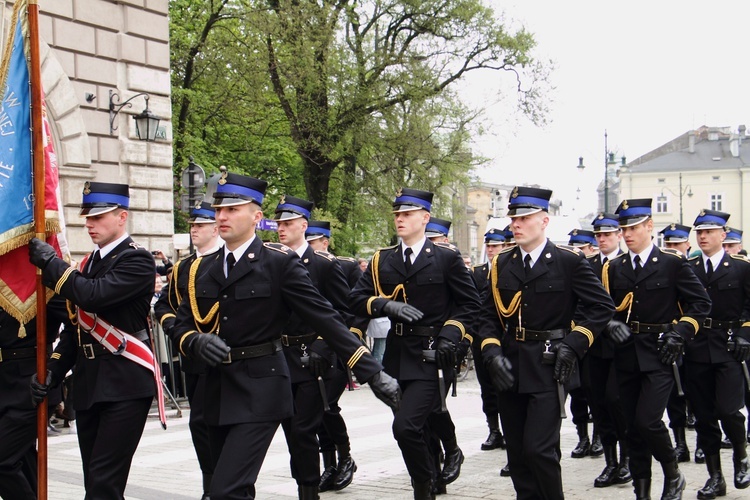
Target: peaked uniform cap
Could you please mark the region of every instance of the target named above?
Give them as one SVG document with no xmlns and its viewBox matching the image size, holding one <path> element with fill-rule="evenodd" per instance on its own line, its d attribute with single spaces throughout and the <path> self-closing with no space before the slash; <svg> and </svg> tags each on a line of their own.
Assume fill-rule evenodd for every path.
<svg viewBox="0 0 750 500">
<path fill-rule="evenodd" d="M 588 245 L 596 246 L 596 240 L 593 231 L 588 230 L 574 229 L 567 234 L 570 236 L 568 244 L 574 246 L 578 247 Z"/>
<path fill-rule="evenodd" d="M 730 214 L 718 211 L 706 209 L 703 209 L 696 218 L 693 225 L 696 230 L 709 229 L 724 228 L 730 218 Z"/>
<path fill-rule="evenodd" d="M 622 201 L 615 212 L 618 217 L 618 221 L 621 228 L 634 226 L 645 221 L 651 217 L 652 211 L 651 206 L 652 202 L 651 198 L 645 198 L 641 199 L 631 199 Z"/>
<path fill-rule="evenodd" d="M 511 193 L 508 208 L 508 217 L 518 217 L 533 214 L 542 211 L 549 211 L 549 201 L 552 194 L 552 190 L 522 186 L 516 186 Z"/>
<path fill-rule="evenodd" d="M 309 221 L 314 204 L 313 202 L 287 195 L 283 195 L 275 210 L 275 215 L 274 219 L 281 221 L 303 218 Z"/>
<path fill-rule="evenodd" d="M 665 242 L 672 243 L 682 243 L 688 241 L 691 228 L 690 226 L 683 225 L 675 223 L 672 223 L 661 230 L 660 232 L 663 236 Z"/>
<path fill-rule="evenodd" d="M 593 227 L 593 231 L 596 235 L 598 233 L 615 232 L 620 230 L 620 226 L 618 220 L 618 216 L 615 214 L 600 212 L 597 216 L 591 223 Z"/>
<path fill-rule="evenodd" d="M 431 217 L 429 221 L 426 226 L 426 231 L 425 235 L 428 238 L 443 236 L 447 237 L 451 226 L 451 221 L 435 217 Z"/>
<path fill-rule="evenodd" d="M 191 215 L 187 222 L 191 223 L 215 223 L 215 211 L 211 204 L 207 202 L 201 202 L 191 211 Z"/>
<path fill-rule="evenodd" d="M 507 225 L 503 230 L 505 237 L 506 241 L 504 242 L 509 243 L 515 243 L 515 240 L 514 235 L 510 226 L 511 225 Z"/>
<path fill-rule="evenodd" d="M 124 184 L 97 182 L 88 181 L 84 184 L 81 208 L 79 215 L 83 217 L 87 217 L 99 215 L 112 211 L 118 208 L 129 209 L 129 189 L 128 185 Z"/>
<path fill-rule="evenodd" d="M 727 232 L 726 237 L 723 243 L 742 243 L 742 237 L 743 231 L 735 228 L 727 227 Z"/>
<path fill-rule="evenodd" d="M 484 244 L 492 246 L 497 245 L 501 245 L 506 242 L 506 238 L 505 231 L 500 229 L 493 228 L 486 232 L 484 236 Z"/>
<path fill-rule="evenodd" d="M 330 222 L 326 221 L 322 221 L 310 220 L 308 223 L 308 227 L 305 233 L 305 237 L 307 241 L 315 240 L 323 237 L 330 238 L 331 235 Z"/>
<path fill-rule="evenodd" d="M 262 206 L 268 182 L 248 176 L 225 172 L 222 176 L 218 183 L 213 202 L 212 207 L 234 206 L 252 203 Z"/>
<path fill-rule="evenodd" d="M 431 192 L 407 188 L 402 188 L 397 191 L 395 199 L 393 203 L 393 213 L 417 210 L 425 210 L 430 212 L 434 194 Z"/>
</svg>

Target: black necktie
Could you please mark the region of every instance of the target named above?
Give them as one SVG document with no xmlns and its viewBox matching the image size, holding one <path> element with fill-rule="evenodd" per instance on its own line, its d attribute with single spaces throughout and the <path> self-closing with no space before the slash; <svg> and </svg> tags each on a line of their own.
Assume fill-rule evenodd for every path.
<svg viewBox="0 0 750 500">
<path fill-rule="evenodd" d="M 708 260 L 706 264 L 706 275 L 709 280 L 712 276 L 713 272 L 713 268 L 712 261 L 710 260 Z"/>
<path fill-rule="evenodd" d="M 91 264 L 89 267 L 89 271 L 91 271 L 101 260 L 101 256 L 99 250 L 95 250 L 93 257 L 91 260 Z"/>
<path fill-rule="evenodd" d="M 634 270 L 636 277 L 639 275 L 641 270 L 642 270 L 641 259 L 639 255 L 636 255 L 633 260 L 633 261 L 635 265 Z"/>
<path fill-rule="evenodd" d="M 236 262 L 236 260 L 233 253 L 229 253 L 227 256 L 226 260 L 227 268 L 227 277 L 228 277 L 232 270 Z"/>
<path fill-rule="evenodd" d="M 411 255 L 413 254 L 413 250 L 409 247 L 407 247 L 404 252 L 405 260 L 404 259 L 405 268 L 407 273 L 410 272 L 412 266 Z"/>
<path fill-rule="evenodd" d="M 531 270 L 531 258 L 530 254 L 527 254 L 524 259 L 524 268 L 526 275 L 530 274 Z"/>
<path fill-rule="evenodd" d="M 608 262 L 608 257 L 606 256 L 605 255 L 602 259 L 602 265 L 606 264 L 607 260 Z"/>
</svg>

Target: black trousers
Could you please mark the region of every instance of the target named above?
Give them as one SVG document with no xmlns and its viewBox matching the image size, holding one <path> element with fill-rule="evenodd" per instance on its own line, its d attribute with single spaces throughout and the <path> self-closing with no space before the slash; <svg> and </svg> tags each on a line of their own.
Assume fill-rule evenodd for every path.
<svg viewBox="0 0 750 500">
<path fill-rule="evenodd" d="M 671 366 L 664 365 L 662 369 L 646 372 L 617 370 L 617 376 L 620 392 L 620 399 L 627 424 L 631 474 L 634 479 L 644 479 L 651 478 L 651 467 L 652 455 L 658 462 L 670 462 L 675 460 L 675 451 L 668 431 L 662 420 L 668 398 L 674 384 Z"/>
<path fill-rule="evenodd" d="M 123 499 L 132 460 L 143 432 L 153 397 L 132 400 L 96 403 L 89 409 L 77 411 L 77 425 L 79 446 L 81 454 L 86 493 L 85 500 L 119 500 Z"/>
<path fill-rule="evenodd" d="M 205 474 L 213 474 L 213 461 L 211 455 L 208 433 L 208 427 L 204 420 L 205 394 L 205 374 L 201 374 L 185 373 L 186 393 L 190 406 L 190 414 L 189 427 L 193 444 L 195 449 L 201 471 Z"/>
<path fill-rule="evenodd" d="M 506 391 L 499 393 L 500 413 L 505 434 L 511 477 L 519 500 L 530 499 L 562 499 L 563 495 L 559 448 L 561 419 L 557 393 L 553 391 L 527 394 Z"/>
<path fill-rule="evenodd" d="M 687 424 L 687 407 L 689 392 L 689 387 L 683 382 L 687 380 L 686 367 L 686 363 L 684 359 L 679 363 L 678 368 L 680 374 L 680 378 L 683 383 L 684 396 L 679 396 L 676 384 L 675 383 L 670 393 L 666 409 L 670 428 L 684 428 Z"/>
<path fill-rule="evenodd" d="M 320 478 L 319 444 L 317 434 L 323 420 L 323 404 L 322 397 L 317 380 L 291 384 L 294 401 L 294 414 L 291 418 L 283 419 L 282 424 L 291 458 L 290 460 L 291 474 L 299 485 L 310 486 L 319 484 Z"/>
<path fill-rule="evenodd" d="M 411 381 L 399 381 L 402 391 L 402 399 L 399 411 L 394 413 L 394 419 L 392 427 L 394 436 L 401 450 L 404 461 L 411 478 L 417 482 L 425 482 L 435 476 L 436 472 L 434 462 L 431 458 L 429 443 L 430 438 L 428 422 L 432 413 L 439 409 L 440 399 L 437 380 L 413 380 Z"/>
<path fill-rule="evenodd" d="M 498 396 L 484 365 L 481 353 L 481 349 L 472 346 L 472 352 L 474 359 L 474 366 L 476 374 L 480 387 L 480 392 L 482 403 L 482 410 L 488 420 L 496 418 L 499 413 Z"/>
<path fill-rule="evenodd" d="M 350 451 L 350 441 L 346 424 L 341 414 L 341 409 L 339 405 L 339 400 L 345 391 L 348 383 L 348 377 L 346 372 L 341 370 L 328 370 L 333 374 L 325 380 L 326 390 L 328 398 L 329 410 L 323 412 L 322 423 L 318 432 L 320 451 L 339 451 L 339 456 L 347 456 Z"/>
<path fill-rule="evenodd" d="M 720 451 L 722 434 L 719 422 L 735 448 L 744 448 L 746 439 L 745 428 L 745 418 L 740 411 L 743 404 L 744 384 L 738 383 L 743 377 L 741 364 L 734 361 L 714 364 L 690 362 L 687 368 L 689 389 L 694 413 L 696 417 L 696 429 L 699 447 L 708 455 L 717 455 Z"/>
<path fill-rule="evenodd" d="M 624 442 L 626 438 L 626 422 L 620 402 L 616 373 L 613 360 L 589 355 L 587 357 L 590 382 L 587 393 L 587 397 L 594 421 L 595 427 L 601 438 L 603 445 L 615 445 L 618 441 Z"/>
<path fill-rule="evenodd" d="M 25 410 L 14 408 L 9 408 L 0 415 L 0 499 L 36 500 L 37 480 L 36 473 L 36 411 L 32 409 Z"/>
<path fill-rule="evenodd" d="M 271 422 L 247 423 L 224 426 L 208 426 L 211 449 L 215 451 L 214 472 L 211 484 L 210 499 L 215 500 L 251 500 L 255 498 L 255 484 L 264 459 L 280 422 Z"/>
</svg>

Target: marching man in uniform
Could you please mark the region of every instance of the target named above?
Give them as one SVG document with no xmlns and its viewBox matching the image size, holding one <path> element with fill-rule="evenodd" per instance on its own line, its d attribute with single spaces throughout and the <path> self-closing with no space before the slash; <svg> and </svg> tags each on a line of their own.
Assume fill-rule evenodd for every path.
<svg viewBox="0 0 750 500">
<path fill-rule="evenodd" d="M 282 244 L 262 242 L 254 231 L 263 216 L 261 208 L 267 185 L 265 181 L 238 174 L 224 173 L 214 196 L 214 206 L 220 235 L 226 244 L 223 250 L 197 259 L 189 268 L 188 293 L 180 305 L 172 335 L 182 354 L 207 363 L 205 414 L 214 466 L 210 496 L 211 500 L 250 499 L 256 497 L 254 485 L 267 450 L 281 421 L 293 415 L 293 397 L 288 366 L 283 353 L 281 335 L 291 313 L 295 313 L 326 341 L 356 374 L 359 380 L 368 382 L 375 395 L 393 408 L 399 408 L 400 392 L 396 383 L 343 323 L 340 316 L 315 288 L 305 267 L 295 252 Z"/>
<path fill-rule="evenodd" d="M 159 299 L 154 306 L 155 315 L 165 332 L 171 331 L 174 326 L 177 310 L 181 301 L 187 294 L 189 269 L 193 262 L 199 257 L 216 252 L 221 248 L 215 217 L 215 211 L 208 202 L 203 202 L 191 211 L 191 216 L 188 222 L 190 226 L 190 237 L 196 251 L 173 266 L 169 281 L 163 289 Z M 189 425 L 191 436 L 202 474 L 203 492 L 203 500 L 208 498 L 213 468 L 208 438 L 208 432 L 204 418 L 204 390 L 206 367 L 204 363 L 181 356 L 180 367 L 185 374 L 186 393 L 190 407 L 190 420 Z"/>
<path fill-rule="evenodd" d="M 131 239 L 127 232 L 129 213 L 129 189 L 127 185 L 86 181 L 80 215 L 86 218 L 85 226 L 96 248 L 77 270 L 57 256 L 53 246 L 34 238 L 29 245 L 30 262 L 41 269 L 44 284 L 68 300 L 73 311 L 77 308 L 78 335 L 63 330 L 58 345 L 51 357 L 45 385 L 32 378 L 32 396 L 40 402 L 51 387 L 57 387 L 73 365 L 74 402 L 77 418 L 77 429 L 87 498 L 119 500 L 123 498 L 132 459 L 140 440 L 153 399 L 161 384 L 151 350 L 148 320 L 154 288 L 154 260 L 150 253 Z"/>
<path fill-rule="evenodd" d="M 432 413 L 441 409 L 448 385 L 445 375 L 450 373 L 455 365 L 457 345 L 468 333 L 479 307 L 478 293 L 458 251 L 450 244 L 432 242 L 424 235 L 430 218 L 433 193 L 414 189 L 398 190 L 393 206 L 396 233 L 403 241 L 398 245 L 378 250 L 374 255 L 366 271 L 350 295 L 352 312 L 357 316 L 380 317 L 386 315 L 392 319 L 392 326 L 387 338 L 384 359 L 385 370 L 397 379 L 403 392 L 402 408 L 394 414 L 393 431 L 412 481 L 415 500 L 432 499 L 440 475 L 429 450 L 429 421 Z M 454 467 L 453 480 L 457 477 L 463 457 L 462 453 Z"/>
<path fill-rule="evenodd" d="M 480 316 L 479 342 L 482 349 L 482 358 L 499 397 L 499 408 L 506 440 L 511 475 L 518 499 L 563 499 L 563 490 L 559 450 L 561 418 L 564 413 L 565 386 L 578 386 L 578 365 L 597 335 L 611 318 L 614 309 L 611 300 L 580 251 L 567 245 L 555 245 L 545 237 L 551 190 L 528 187 L 515 187 L 507 210 L 517 246 L 503 250 L 493 261 L 490 270 L 490 282 Z"/>
</svg>

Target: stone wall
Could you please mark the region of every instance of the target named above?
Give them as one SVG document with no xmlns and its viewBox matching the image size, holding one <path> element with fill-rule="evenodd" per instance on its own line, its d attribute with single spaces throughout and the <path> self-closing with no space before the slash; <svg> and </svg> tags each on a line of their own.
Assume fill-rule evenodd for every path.
<svg viewBox="0 0 750 500">
<path fill-rule="evenodd" d="M 131 212 L 128 230 L 135 240 L 146 247 L 170 251 L 173 230 L 172 193 L 173 187 L 169 64 L 170 60 L 169 39 L 168 0 L 39 0 L 42 67 L 42 79 L 60 167 L 61 187 L 69 243 L 75 259 L 93 247 L 77 211 L 84 182 L 89 180 L 130 184 Z M 146 108 L 143 96 L 137 97 L 115 117 L 115 132 L 110 135 L 109 112 L 109 90 L 117 92 L 121 103 L 140 92 L 149 93 L 149 110 L 162 118 L 163 137 L 155 142 L 141 142 L 136 138 L 133 116 Z M 13 2 L 8 0 L 3 31 L 7 32 L 7 19 Z M 88 103 L 87 94 L 95 96 Z"/>
</svg>

